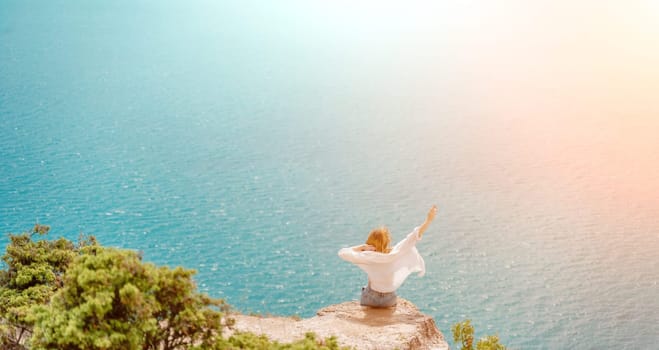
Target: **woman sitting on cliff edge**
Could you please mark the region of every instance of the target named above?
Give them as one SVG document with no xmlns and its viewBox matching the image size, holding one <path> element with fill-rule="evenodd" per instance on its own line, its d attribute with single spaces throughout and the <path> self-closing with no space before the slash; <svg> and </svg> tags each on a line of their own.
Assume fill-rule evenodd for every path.
<svg viewBox="0 0 659 350">
<path fill-rule="evenodd" d="M 423 276 L 425 272 L 425 264 L 423 259 L 416 248 L 416 243 L 422 238 L 423 234 L 436 215 L 437 207 L 433 206 L 428 213 L 425 222 L 416 228 L 392 248 L 388 248 L 391 240 L 388 229 L 384 227 L 374 229 L 369 235 L 365 244 L 342 249 L 337 253 L 342 259 L 354 263 L 368 274 L 368 285 L 362 288 L 360 304 L 364 306 L 379 307 L 391 307 L 396 305 L 397 296 L 395 292 L 412 272 L 419 272 L 419 276 Z"/>
</svg>

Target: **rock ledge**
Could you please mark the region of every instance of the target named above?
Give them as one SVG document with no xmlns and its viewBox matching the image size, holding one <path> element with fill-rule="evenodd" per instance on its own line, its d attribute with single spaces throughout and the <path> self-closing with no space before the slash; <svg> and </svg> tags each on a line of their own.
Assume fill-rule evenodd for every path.
<svg viewBox="0 0 659 350">
<path fill-rule="evenodd" d="M 236 323 L 233 331 L 248 331 L 257 334 L 265 334 L 271 339 L 281 342 L 289 342 L 303 338 L 306 332 L 313 332 L 322 338 L 336 335 L 339 345 L 353 347 L 357 349 L 428 349 L 449 350 L 448 345 L 432 318 L 422 313 L 410 302 L 399 297 L 396 308 L 380 309 L 360 306 L 358 301 L 345 302 L 320 309 L 314 317 L 298 320 L 287 317 L 267 317 L 240 315 L 235 315 Z"/>
</svg>

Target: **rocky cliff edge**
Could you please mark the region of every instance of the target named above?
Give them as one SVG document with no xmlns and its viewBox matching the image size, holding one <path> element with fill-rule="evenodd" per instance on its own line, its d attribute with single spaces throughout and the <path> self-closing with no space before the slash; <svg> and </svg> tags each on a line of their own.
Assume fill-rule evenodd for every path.
<svg viewBox="0 0 659 350">
<path fill-rule="evenodd" d="M 236 322 L 229 334 L 236 331 L 245 331 L 257 334 L 263 334 L 274 340 L 281 342 L 290 342 L 303 338 L 305 333 L 313 332 L 321 338 L 333 336 L 337 338 L 339 345 L 362 349 L 426 349 L 449 350 L 448 345 L 432 318 L 420 312 L 413 303 L 399 297 L 396 308 L 379 309 L 360 306 L 358 301 L 351 301 L 325 307 L 319 310 L 316 316 L 305 319 L 296 319 L 288 317 L 270 317 L 239 315 L 234 315 Z"/>
</svg>

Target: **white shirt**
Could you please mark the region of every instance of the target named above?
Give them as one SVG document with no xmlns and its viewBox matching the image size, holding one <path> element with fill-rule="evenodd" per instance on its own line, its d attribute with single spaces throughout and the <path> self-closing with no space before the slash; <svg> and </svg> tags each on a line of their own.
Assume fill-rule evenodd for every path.
<svg viewBox="0 0 659 350">
<path fill-rule="evenodd" d="M 425 263 L 415 246 L 417 242 L 422 238 L 419 235 L 419 227 L 416 227 L 406 238 L 397 243 L 389 253 L 383 253 L 372 251 L 364 251 L 360 252 L 353 250 L 354 247 L 343 248 L 339 250 L 338 255 L 343 259 L 353 263 L 367 273 L 370 283 L 370 289 L 384 293 L 393 292 L 400 287 L 406 278 L 413 272 L 419 272 L 419 276 L 425 275 Z"/>
</svg>

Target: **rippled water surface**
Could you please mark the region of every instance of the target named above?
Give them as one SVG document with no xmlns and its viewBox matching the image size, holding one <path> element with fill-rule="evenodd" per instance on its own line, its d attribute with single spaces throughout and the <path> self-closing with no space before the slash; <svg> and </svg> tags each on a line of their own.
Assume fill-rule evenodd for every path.
<svg viewBox="0 0 659 350">
<path fill-rule="evenodd" d="M 142 250 L 148 261 L 197 269 L 199 288 L 246 311 L 309 316 L 322 306 L 356 298 L 365 278 L 358 269 L 335 256 L 339 247 L 360 243 L 372 227 L 387 224 L 397 240 L 422 221 L 430 204 L 437 203 L 441 213 L 419 246 L 429 271 L 423 279 L 412 275 L 398 292 L 435 318 L 440 329 L 450 337 L 450 324 L 471 317 L 479 333 L 497 333 L 512 349 L 652 349 L 659 341 L 659 68 L 659 9 L 649 2 L 580 6 L 552 2 L 528 4 L 500 1 L 402 5 L 289 2 L 276 5 L 252 2 L 80 1 L 12 1 L 0 1 L 0 232 L 22 232 L 36 222 L 52 225 L 51 235 L 75 238 L 81 232 L 96 235 L 103 244 Z"/>
</svg>

